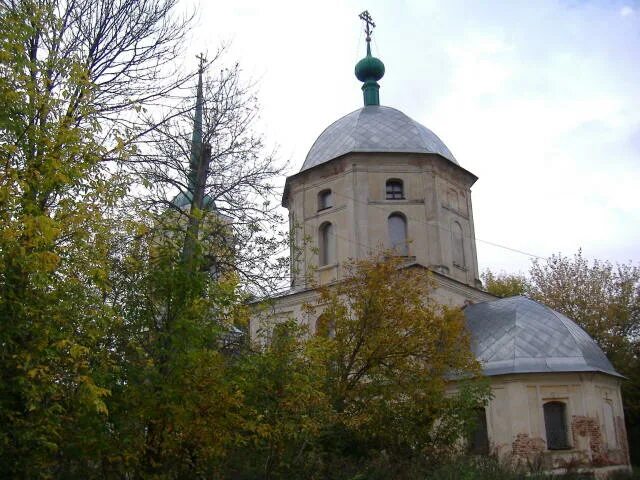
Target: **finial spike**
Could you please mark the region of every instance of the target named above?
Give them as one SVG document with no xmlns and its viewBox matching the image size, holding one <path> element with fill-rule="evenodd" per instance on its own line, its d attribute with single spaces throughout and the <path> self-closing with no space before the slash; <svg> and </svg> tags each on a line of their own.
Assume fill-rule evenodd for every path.
<svg viewBox="0 0 640 480">
<path fill-rule="evenodd" d="M 206 58 L 203 53 L 196 56 L 199 61 L 198 70 L 197 96 L 194 117 L 194 127 L 192 135 L 192 140 L 190 156 L 189 191 L 193 194 L 196 184 L 196 174 L 201 152 L 203 137 L 203 75 Z"/>
<path fill-rule="evenodd" d="M 355 74 L 358 79 L 364 83 L 362 87 L 364 103 L 365 106 L 374 106 L 379 105 L 379 85 L 377 82 L 384 76 L 384 65 L 379 59 L 372 56 L 370 43 L 371 39 L 372 29 L 376 26 L 369 12 L 365 10 L 358 17 L 364 22 L 364 27 L 366 35 L 366 57 L 359 61 L 355 68 Z"/>
</svg>

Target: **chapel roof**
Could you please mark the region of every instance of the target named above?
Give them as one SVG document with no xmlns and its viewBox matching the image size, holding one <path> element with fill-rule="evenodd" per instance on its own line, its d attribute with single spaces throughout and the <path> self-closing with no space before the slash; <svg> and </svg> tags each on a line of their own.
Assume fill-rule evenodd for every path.
<svg viewBox="0 0 640 480">
<path fill-rule="evenodd" d="M 516 373 L 582 372 L 586 371 L 601 372 L 620 377 L 603 352 L 592 338 L 572 320 L 558 312 L 540 303 L 522 296 L 516 296 L 470 305 L 464 309 L 467 325 L 471 333 L 473 353 L 482 364 L 484 373 L 489 376 Z"/>
<path fill-rule="evenodd" d="M 301 169 L 301 172 L 351 152 L 371 152 L 416 153 L 438 154 L 456 164 L 459 164 L 451 152 L 435 133 L 397 109 L 385 106 L 375 105 L 367 105 L 342 117 L 325 129 L 312 146 Z"/>
</svg>

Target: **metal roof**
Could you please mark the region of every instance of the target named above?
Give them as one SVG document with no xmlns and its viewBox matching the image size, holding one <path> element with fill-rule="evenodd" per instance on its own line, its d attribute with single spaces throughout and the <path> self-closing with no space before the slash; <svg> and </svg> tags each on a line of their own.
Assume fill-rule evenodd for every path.
<svg viewBox="0 0 640 480">
<path fill-rule="evenodd" d="M 471 305 L 464 309 L 467 325 L 472 335 L 472 347 L 475 355 L 482 364 L 484 373 L 488 376 L 513 373 L 596 371 L 619 376 L 603 352 L 591 337 L 572 320 L 542 304 L 522 296 L 517 296 Z"/>
<path fill-rule="evenodd" d="M 171 203 L 177 207 L 180 208 L 190 207 L 191 203 L 191 192 L 187 191 L 186 193 L 181 192 L 177 194 L 174 198 Z M 205 195 L 203 202 L 204 208 L 212 210 L 216 210 L 215 201 L 209 195 Z"/>
<path fill-rule="evenodd" d="M 368 105 L 344 116 L 325 129 L 312 146 L 301 169 L 306 170 L 350 152 L 382 152 L 405 153 L 436 153 L 458 165 L 453 155 L 442 141 L 430 130 L 398 110 L 390 107 L 375 105 Z"/>
</svg>

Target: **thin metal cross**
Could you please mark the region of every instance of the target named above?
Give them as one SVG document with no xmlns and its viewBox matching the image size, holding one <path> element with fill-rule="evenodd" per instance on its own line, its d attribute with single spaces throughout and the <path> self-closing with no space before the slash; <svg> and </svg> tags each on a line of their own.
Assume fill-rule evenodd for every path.
<svg viewBox="0 0 640 480">
<path fill-rule="evenodd" d="M 202 73 L 204 69 L 204 65 L 206 62 L 207 61 L 205 55 L 202 53 L 198 54 L 200 55 L 196 55 L 196 57 L 199 61 L 199 73 Z"/>
<path fill-rule="evenodd" d="M 367 10 L 364 10 L 359 16 L 359 18 L 365 22 L 365 26 L 366 40 L 368 42 L 370 42 L 372 29 L 376 27 L 375 23 L 374 23 L 372 18 Z"/>
</svg>

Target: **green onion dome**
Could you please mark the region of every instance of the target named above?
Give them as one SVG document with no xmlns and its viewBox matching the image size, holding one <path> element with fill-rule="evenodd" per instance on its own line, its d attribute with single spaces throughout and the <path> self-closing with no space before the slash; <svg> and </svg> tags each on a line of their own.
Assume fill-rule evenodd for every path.
<svg viewBox="0 0 640 480">
<path fill-rule="evenodd" d="M 371 56 L 370 52 L 367 52 L 367 56 L 359 61 L 355 67 L 355 76 L 362 82 L 372 81 L 376 82 L 384 76 L 385 70 L 383 62 L 378 58 Z"/>
</svg>

